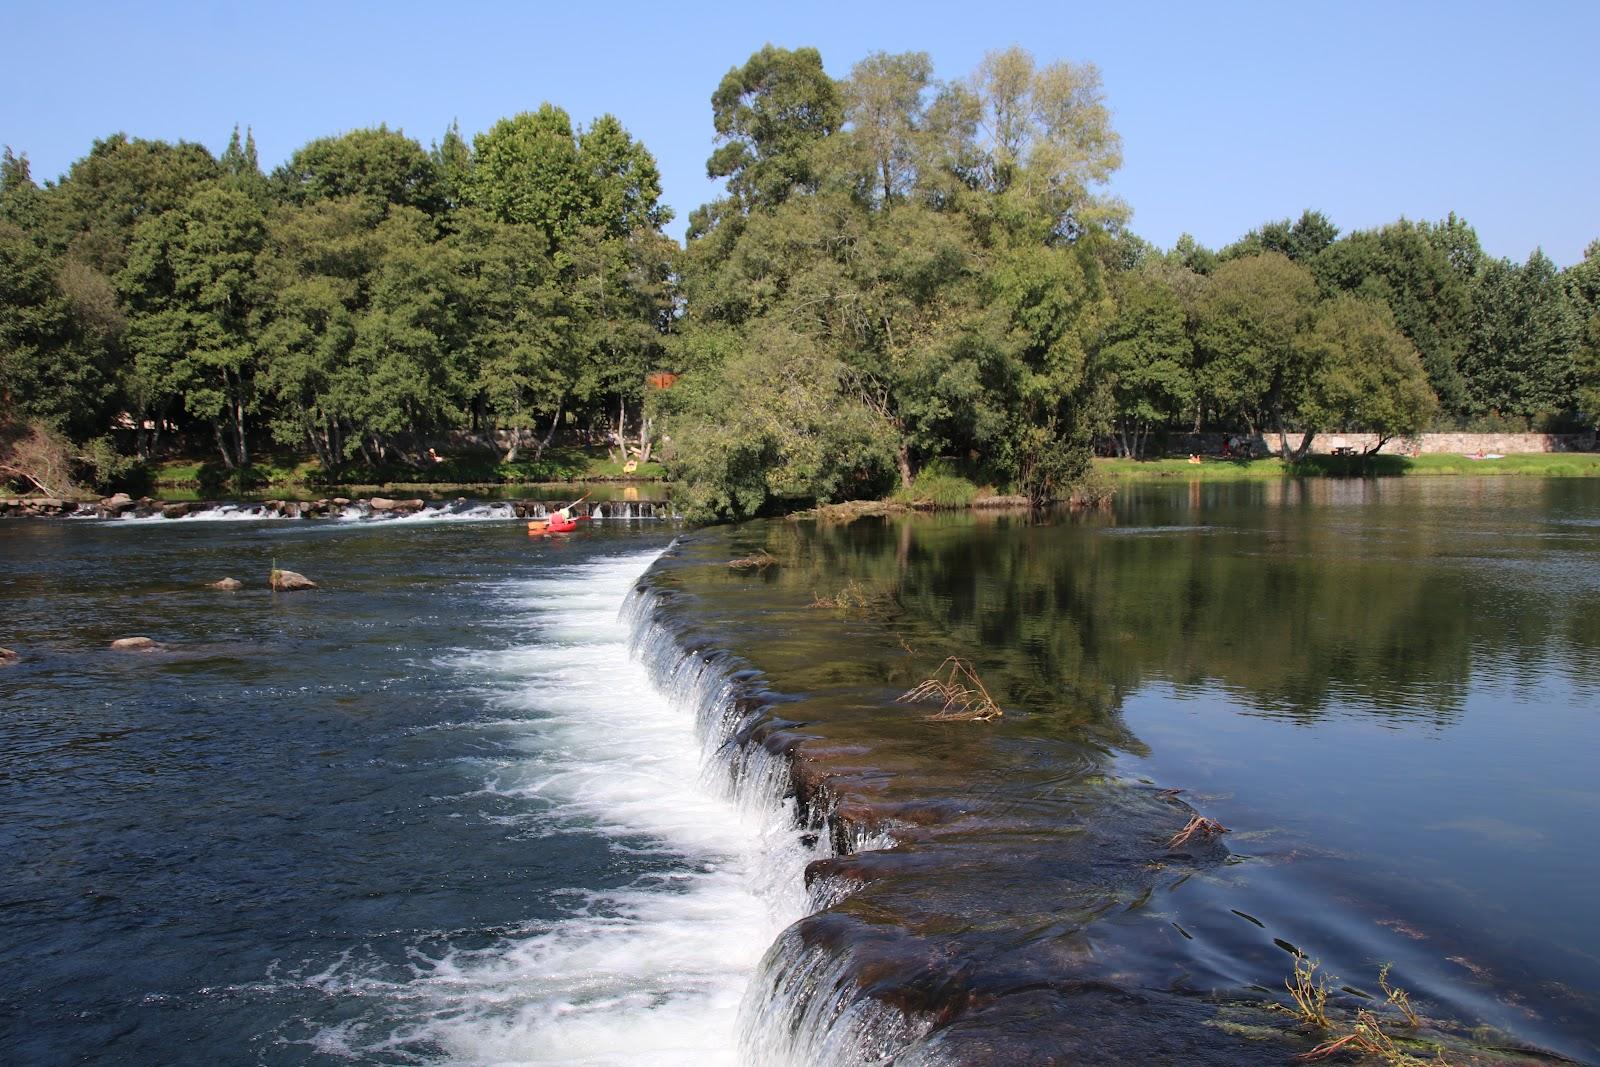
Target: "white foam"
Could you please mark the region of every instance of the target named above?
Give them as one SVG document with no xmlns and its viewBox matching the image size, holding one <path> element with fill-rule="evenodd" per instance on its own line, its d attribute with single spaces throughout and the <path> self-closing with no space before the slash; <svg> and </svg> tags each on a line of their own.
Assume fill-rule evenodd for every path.
<svg viewBox="0 0 1600 1067">
<path fill-rule="evenodd" d="M 473 723 L 462 728 L 494 729 L 513 754 L 485 772 L 484 790 L 547 805 L 539 824 L 609 836 L 618 851 L 646 851 L 673 858 L 667 871 L 620 891 L 578 893 L 570 916 L 485 948 L 418 960 L 416 978 L 407 984 L 377 983 L 361 992 L 385 1003 L 384 1019 L 326 1030 L 314 1042 L 322 1050 L 358 1058 L 401 1046 L 442 1051 L 438 1061 L 453 1064 L 730 1064 L 738 1062 L 738 1011 L 748 983 L 769 944 L 808 908 L 801 871 L 811 857 L 790 810 L 769 795 L 762 802 L 738 801 L 725 766 L 708 769 L 694 703 L 705 696 L 691 684 L 670 695 L 653 684 L 645 667 L 630 654 L 628 627 L 618 617 L 619 606 L 654 554 L 636 554 L 572 568 L 559 578 L 508 584 L 494 591 L 495 611 L 513 611 L 539 633 L 535 643 L 501 652 L 475 654 L 453 663 L 477 684 L 500 689 L 498 723 Z"/>
</svg>

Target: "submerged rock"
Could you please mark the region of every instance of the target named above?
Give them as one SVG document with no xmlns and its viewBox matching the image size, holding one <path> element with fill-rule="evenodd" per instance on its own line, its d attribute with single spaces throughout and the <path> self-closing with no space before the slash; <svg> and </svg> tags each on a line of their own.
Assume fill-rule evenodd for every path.
<svg viewBox="0 0 1600 1067">
<path fill-rule="evenodd" d="M 288 591 L 318 588 L 318 584 L 298 572 L 288 570 L 274 569 L 271 573 L 270 580 L 271 588 L 275 591 Z"/>
<path fill-rule="evenodd" d="M 216 589 L 226 591 L 236 591 L 242 588 L 242 582 L 231 577 L 225 577 L 217 581 L 208 584 L 208 588 Z"/>
<path fill-rule="evenodd" d="M 111 649 L 121 651 L 142 651 L 159 649 L 161 646 L 154 640 L 148 637 L 137 636 L 113 640 L 110 645 Z"/>
<path fill-rule="evenodd" d="M 19 658 L 19 654 L 14 650 L 0 646 L 0 665 L 8 664 L 15 661 Z"/>
</svg>

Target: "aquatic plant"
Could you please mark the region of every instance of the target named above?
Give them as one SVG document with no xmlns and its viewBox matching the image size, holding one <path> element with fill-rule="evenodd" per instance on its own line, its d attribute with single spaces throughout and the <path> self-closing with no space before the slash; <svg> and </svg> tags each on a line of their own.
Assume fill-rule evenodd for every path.
<svg viewBox="0 0 1600 1067">
<path fill-rule="evenodd" d="M 1379 1058 L 1390 1067 L 1450 1067 L 1441 1050 L 1435 1049 L 1434 1059 L 1423 1060 L 1404 1049 L 1392 1036 L 1385 1032 L 1379 1019 L 1370 1011 L 1362 1009 L 1357 1012 L 1352 1031 L 1329 1040 L 1295 1058 L 1297 1062 L 1311 1062 L 1324 1059 L 1340 1051 L 1348 1051 Z"/>
<path fill-rule="evenodd" d="M 1294 1013 L 1305 1022 L 1322 1029 L 1331 1029 L 1331 1024 L 1327 1014 L 1327 1006 L 1330 978 L 1326 975 L 1317 976 L 1320 963 L 1302 956 L 1295 958 L 1293 974 L 1284 982 L 1292 1000 Z"/>
<path fill-rule="evenodd" d="M 809 606 L 813 608 L 828 609 L 865 614 L 888 614 L 896 605 L 895 591 L 882 589 L 851 579 L 837 594 L 827 595 L 813 593 L 813 600 Z"/>
<path fill-rule="evenodd" d="M 1293 974 L 1285 983 L 1293 1003 L 1292 1011 L 1305 1023 L 1332 1035 L 1307 1052 L 1295 1057 L 1296 1062 L 1316 1062 L 1343 1051 L 1376 1058 L 1391 1067 L 1449 1067 L 1441 1048 L 1426 1042 L 1411 1042 L 1434 1052 L 1434 1059 L 1421 1060 L 1385 1031 L 1383 1021 L 1371 1010 L 1361 1007 L 1349 1023 L 1337 1023 L 1328 1015 L 1329 986 L 1338 980 L 1318 973 L 1319 963 L 1302 956 L 1296 958 Z M 1411 1029 L 1419 1028 L 1422 1021 L 1411 1006 L 1409 996 L 1404 990 L 1389 984 L 1388 975 L 1392 965 L 1386 963 L 1379 971 L 1378 981 L 1389 1003 L 1402 1013 Z"/>
<path fill-rule="evenodd" d="M 1388 1002 L 1403 1014 L 1409 1026 L 1415 1028 L 1421 1026 L 1421 1020 L 1410 1003 L 1409 995 L 1404 989 L 1388 984 L 1388 976 L 1393 964 L 1385 963 L 1379 971 L 1378 982 Z"/>
<path fill-rule="evenodd" d="M 729 561 L 727 565 L 731 569 L 741 570 L 756 569 L 763 570 L 778 563 L 778 559 L 770 553 L 764 550 L 760 550 L 750 555 Z"/>
<path fill-rule="evenodd" d="M 1209 840 L 1231 831 L 1215 820 L 1196 814 L 1188 822 L 1168 843 L 1168 848 L 1178 848 L 1197 839 Z M 1172 794 L 1180 791 L 1167 791 Z"/>
<path fill-rule="evenodd" d="M 934 674 L 896 699 L 900 703 L 938 702 L 941 709 L 928 717 L 933 720 L 991 721 L 1002 716 L 1003 712 L 986 689 L 971 663 L 956 656 L 946 658 Z"/>
</svg>

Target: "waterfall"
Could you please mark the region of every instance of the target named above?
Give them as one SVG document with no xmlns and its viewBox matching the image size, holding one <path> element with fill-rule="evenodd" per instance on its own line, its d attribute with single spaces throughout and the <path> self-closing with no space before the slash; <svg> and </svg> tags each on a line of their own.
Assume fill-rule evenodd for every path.
<svg viewBox="0 0 1600 1067">
<path fill-rule="evenodd" d="M 847 852 L 893 847 L 893 840 L 882 835 L 841 834 L 831 821 L 831 801 L 825 796 L 803 803 L 795 788 L 789 756 L 771 752 L 755 738 L 758 726 L 773 718 L 773 706 L 759 673 L 725 651 L 686 648 L 671 623 L 670 596 L 648 577 L 635 585 L 623 609 L 633 632 L 632 647 L 659 687 L 694 713 L 706 777 L 720 782 L 742 810 L 765 813 L 802 830 L 814 859 L 836 854 L 832 842 L 839 841 Z M 868 996 L 855 981 L 853 952 L 810 943 L 800 934 L 801 919 L 844 901 L 856 884 L 839 878 L 819 878 L 811 885 L 793 924 L 775 940 L 760 960 L 740 1007 L 740 1062 L 758 1067 L 847 1067 L 883 1063 L 928 1032 L 932 1019 L 905 1013 Z M 770 880 L 803 878 L 791 864 L 771 869 Z"/>
</svg>

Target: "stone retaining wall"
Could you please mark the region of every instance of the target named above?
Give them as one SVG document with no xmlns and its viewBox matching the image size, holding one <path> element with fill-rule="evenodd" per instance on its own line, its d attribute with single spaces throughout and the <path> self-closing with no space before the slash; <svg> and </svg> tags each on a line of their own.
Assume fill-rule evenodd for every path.
<svg viewBox="0 0 1600 1067">
<path fill-rule="evenodd" d="M 1391 438 L 1380 450 L 1383 455 L 1450 454 L 1474 455 L 1479 452 L 1509 454 L 1568 452 L 1590 452 L 1598 450 L 1596 432 L 1577 434 L 1499 433 L 1426 433 L 1413 438 Z M 1246 442 L 1252 444 L 1255 456 L 1278 453 L 1279 441 L 1277 434 L 1259 435 L 1252 439 L 1241 434 L 1201 433 L 1168 435 L 1165 440 L 1165 451 L 1170 454 L 1221 455 L 1225 442 L 1232 441 L 1235 452 Z M 1320 433 L 1312 441 L 1311 453 L 1325 454 L 1342 447 L 1364 452 L 1376 443 L 1377 435 L 1356 433 Z M 1100 442 L 1101 454 L 1116 455 L 1114 440 L 1107 438 Z M 1292 432 L 1288 437 L 1290 449 L 1298 447 L 1302 436 Z M 1152 439 L 1150 455 L 1158 455 L 1159 439 Z"/>
</svg>

